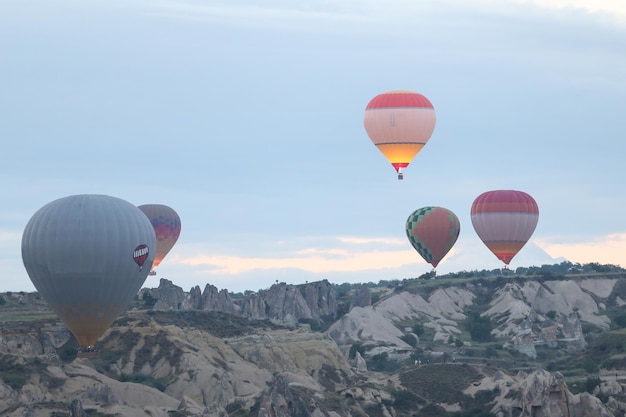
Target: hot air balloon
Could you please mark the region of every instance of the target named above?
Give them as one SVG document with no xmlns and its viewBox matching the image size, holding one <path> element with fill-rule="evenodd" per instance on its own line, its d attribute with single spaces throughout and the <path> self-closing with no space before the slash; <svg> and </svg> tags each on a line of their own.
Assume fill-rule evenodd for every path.
<svg viewBox="0 0 626 417">
<path fill-rule="evenodd" d="M 483 193 L 476 198 L 471 207 L 471 220 L 476 233 L 486 246 L 504 263 L 506 269 L 513 258 L 527 242 L 533 233 L 538 222 L 539 212 L 536 201 L 527 193 L 514 190 L 496 190 Z"/>
<path fill-rule="evenodd" d="M 48 304 L 74 335 L 81 347 L 92 347 L 138 292 L 147 277 L 153 262 L 156 239 L 154 230 L 145 215 L 134 205 L 121 199 L 104 195 L 74 195 L 53 201 L 39 209 L 28 222 L 23 232 L 21 248 L 24 266 L 34 286 Z"/>
<path fill-rule="evenodd" d="M 138 207 L 147 217 L 153 226 L 156 236 L 156 251 L 153 265 L 153 269 L 149 275 L 154 275 L 157 273 L 154 270 L 161 262 L 177 241 L 181 231 L 181 221 L 176 211 L 166 205 L 158 204 L 145 204 Z"/>
<path fill-rule="evenodd" d="M 406 222 L 406 233 L 410 242 L 417 252 L 429 263 L 435 268 L 451 249 L 455 243 L 460 233 L 460 222 L 456 215 L 451 211 L 442 207 L 427 206 L 419 209 L 413 212 L 408 218 Z"/>
<path fill-rule="evenodd" d="M 429 100 L 421 94 L 409 91 L 391 91 L 376 96 L 370 101 L 365 110 L 364 125 L 368 135 L 373 142 L 397 171 L 399 179 L 403 179 L 402 169 L 407 167 L 428 141 L 432 134 L 435 126 L 436 118 L 433 106 Z"/>
</svg>

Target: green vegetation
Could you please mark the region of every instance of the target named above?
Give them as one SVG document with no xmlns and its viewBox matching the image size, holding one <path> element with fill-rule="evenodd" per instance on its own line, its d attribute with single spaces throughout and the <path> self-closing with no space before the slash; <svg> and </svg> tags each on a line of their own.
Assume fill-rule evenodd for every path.
<svg viewBox="0 0 626 417">
<path fill-rule="evenodd" d="M 309 319 L 301 318 L 297 321 L 301 324 L 308 324 L 311 330 L 314 331 L 319 332 L 323 332 L 328 329 L 330 325 L 332 322 L 332 320 L 327 320 Z"/>
<path fill-rule="evenodd" d="M 413 347 L 417 347 L 417 345 L 418 341 L 414 335 L 410 334 L 406 334 L 402 336 L 401 335 L 401 340 L 402 340 L 409 345 Z"/>
<path fill-rule="evenodd" d="M 349 355 L 349 359 L 354 359 L 356 356 L 357 351 L 363 357 L 365 353 L 365 349 L 362 344 L 363 343 L 357 342 L 350 347 Z"/>
<path fill-rule="evenodd" d="M 28 365 L 18 363 L 16 357 L 11 355 L 2 355 L 0 358 L 0 374 L 4 383 L 15 390 L 21 389 L 32 375 L 33 371 Z"/>
<path fill-rule="evenodd" d="M 466 395 L 463 392 L 469 385 L 480 380 L 483 376 L 472 366 L 456 364 L 439 364 L 417 367 L 410 367 L 399 372 L 401 383 L 415 398 L 414 402 L 418 404 L 428 404 L 420 410 L 417 416 L 421 416 L 488 417 L 494 416 L 488 410 L 487 405 L 495 399 L 497 392 L 493 391 L 479 391 L 474 397 Z M 437 406 L 438 403 L 459 404 L 463 412 L 452 414 Z M 409 398 L 408 394 L 404 394 L 404 398 Z"/>
<path fill-rule="evenodd" d="M 229 417 L 247 417 L 249 414 L 248 410 L 245 407 L 244 403 L 240 401 L 236 401 L 232 403 L 231 403 L 226 406 L 226 410 L 228 414 Z"/>
<path fill-rule="evenodd" d="M 467 314 L 466 326 L 468 327 L 471 338 L 474 341 L 483 343 L 490 342 L 492 339 L 491 332 L 493 329 L 490 319 L 487 317 L 481 316 L 479 312 L 473 311 L 469 311 Z"/>
<path fill-rule="evenodd" d="M 216 337 L 230 337 L 241 336 L 254 333 L 260 329 L 274 330 L 283 328 L 285 327 L 273 323 L 269 320 L 254 320 L 219 312 L 213 311 L 188 310 L 186 311 L 152 311 L 150 318 L 160 325 L 173 325 L 183 328 L 194 328 L 206 331 Z"/>
<path fill-rule="evenodd" d="M 21 324 L 37 321 L 41 321 L 40 325 L 53 322 L 57 320 L 56 316 L 54 313 L 43 300 L 37 292 L 31 293 L 20 292 L 18 293 L 7 292 L 0 296 L 0 309 L 1 325 L 0 329 L 10 328 L 11 324 L 23 325 Z"/>
<path fill-rule="evenodd" d="M 370 289 L 381 288 L 391 288 L 397 290 L 405 290 L 409 291 L 419 288 L 421 293 L 429 288 L 436 288 L 449 285 L 458 285 L 463 281 L 471 281 L 483 285 L 492 286 L 491 281 L 504 279 L 508 280 L 521 278 L 526 279 L 565 279 L 583 275 L 606 274 L 625 274 L 626 269 L 616 265 L 594 263 L 582 264 L 565 261 L 558 264 L 527 267 L 521 267 L 506 274 L 500 269 L 486 270 L 463 271 L 439 275 L 429 272 L 418 277 L 408 278 L 400 280 L 381 280 L 377 283 L 371 282 L 365 283 Z M 342 284 L 333 284 L 338 299 L 349 300 L 349 294 L 364 284 L 360 283 L 344 283 Z M 626 283 L 623 283 L 624 288 L 620 292 L 622 299 L 626 299 Z"/>
<path fill-rule="evenodd" d="M 17 357 L 13 355 L 0 354 L 0 378 L 8 386 L 15 390 L 19 390 L 34 376 L 38 376 L 40 380 L 53 388 L 58 386 L 62 383 L 61 379 L 54 377 L 46 371 L 47 365 L 38 357 L 21 360 Z"/>
<path fill-rule="evenodd" d="M 70 337 L 64 345 L 57 349 L 57 354 L 61 360 L 66 363 L 70 363 L 76 358 L 78 351 L 79 346 L 77 341 L 76 341 L 75 337 Z"/>
<path fill-rule="evenodd" d="M 159 390 L 159 391 L 164 392 L 168 384 L 172 382 L 172 378 L 163 378 L 155 379 L 154 377 L 146 375 L 139 373 L 134 373 L 129 375 L 123 373 L 118 379 L 119 381 L 124 382 L 130 382 L 137 383 L 149 386 Z"/>
<path fill-rule="evenodd" d="M 141 307 L 145 309 L 150 309 L 156 304 L 157 300 L 151 295 L 149 291 L 144 291 L 142 295 L 142 305 Z"/>
</svg>

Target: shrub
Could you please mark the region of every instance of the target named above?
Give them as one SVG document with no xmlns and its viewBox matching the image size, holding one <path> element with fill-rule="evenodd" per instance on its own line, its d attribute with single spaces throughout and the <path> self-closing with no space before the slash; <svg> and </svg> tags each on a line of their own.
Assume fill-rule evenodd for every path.
<svg viewBox="0 0 626 417">
<path fill-rule="evenodd" d="M 419 336 L 423 335 L 424 333 L 424 328 L 422 324 L 418 323 L 419 324 L 415 324 L 412 328 L 413 333 L 414 333 Z"/>
<path fill-rule="evenodd" d="M 385 370 L 387 365 L 388 360 L 388 356 L 387 352 L 384 352 L 373 356 L 369 362 L 368 361 L 368 366 L 371 370 L 381 372 Z"/>
<path fill-rule="evenodd" d="M 359 352 L 362 357 L 366 351 L 360 342 L 355 342 L 351 347 L 349 353 L 349 358 L 352 359 L 356 357 L 356 352 Z"/>
<path fill-rule="evenodd" d="M 402 336 L 401 335 L 401 340 L 413 347 L 416 347 L 418 342 L 414 335 L 410 334 L 406 334 Z"/>
<path fill-rule="evenodd" d="M 601 384 L 601 381 L 599 377 L 595 376 L 591 377 L 586 378 L 585 386 L 585 391 L 592 394 L 594 389 Z"/>
<path fill-rule="evenodd" d="M 590 357 L 586 357 L 582 362 L 581 366 L 584 368 L 587 373 L 592 373 L 597 372 L 598 368 L 598 364 L 597 363 L 594 359 Z"/>
<path fill-rule="evenodd" d="M 477 312 L 470 312 L 467 317 L 467 324 L 469 329 L 471 340 L 478 342 L 487 342 L 491 341 L 492 335 L 491 337 L 492 326 L 489 317 L 483 317 Z"/>
</svg>

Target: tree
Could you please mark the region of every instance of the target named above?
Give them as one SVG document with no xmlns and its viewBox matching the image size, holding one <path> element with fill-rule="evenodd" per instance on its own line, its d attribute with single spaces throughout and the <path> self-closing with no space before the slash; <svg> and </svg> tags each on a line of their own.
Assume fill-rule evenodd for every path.
<svg viewBox="0 0 626 417">
<path fill-rule="evenodd" d="M 470 336 L 473 341 L 480 342 L 490 342 L 492 338 L 491 334 L 492 326 L 489 318 L 481 316 L 479 312 L 469 312 L 466 320 L 468 325 Z"/>
</svg>

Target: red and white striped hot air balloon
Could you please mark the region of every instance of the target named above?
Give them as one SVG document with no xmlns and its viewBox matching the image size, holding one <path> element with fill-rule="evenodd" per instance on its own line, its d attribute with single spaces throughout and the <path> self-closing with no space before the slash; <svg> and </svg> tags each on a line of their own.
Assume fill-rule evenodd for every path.
<svg viewBox="0 0 626 417">
<path fill-rule="evenodd" d="M 536 201 L 527 193 L 514 190 L 496 190 L 483 193 L 476 198 L 471 207 L 471 221 L 476 232 L 485 245 L 503 262 L 508 266 L 514 256 L 518 253 L 531 237 L 538 223 L 539 211 Z"/>
<path fill-rule="evenodd" d="M 429 140 L 434 130 L 436 119 L 435 113 L 432 103 L 423 95 L 409 91 L 391 91 L 375 96 L 366 107 L 364 118 L 364 127 L 371 140 L 397 171 L 399 179 L 403 179 L 402 169 L 408 166 Z"/>
</svg>

